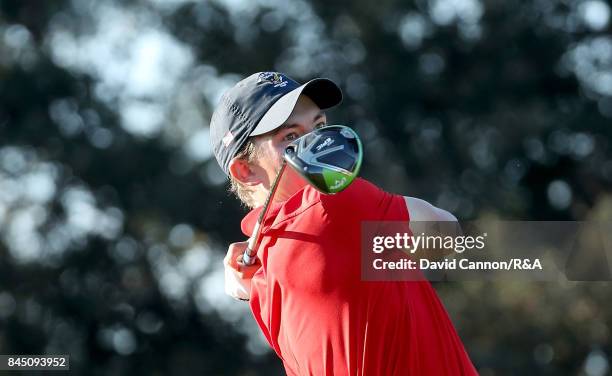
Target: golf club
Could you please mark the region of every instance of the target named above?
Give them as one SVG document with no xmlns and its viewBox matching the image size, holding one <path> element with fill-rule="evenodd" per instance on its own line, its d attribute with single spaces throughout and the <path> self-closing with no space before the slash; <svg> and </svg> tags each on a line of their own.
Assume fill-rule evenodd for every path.
<svg viewBox="0 0 612 376">
<path fill-rule="evenodd" d="M 311 185 L 324 194 L 334 194 L 343 190 L 351 184 L 358 174 L 361 166 L 363 153 L 361 141 L 358 136 L 352 129 L 342 125 L 332 125 L 317 129 L 295 140 L 286 147 L 283 157 L 283 161 L 280 169 L 276 176 L 262 210 L 259 216 L 242 258 L 243 265 L 252 265 L 255 261 L 261 228 L 287 163 Z"/>
</svg>

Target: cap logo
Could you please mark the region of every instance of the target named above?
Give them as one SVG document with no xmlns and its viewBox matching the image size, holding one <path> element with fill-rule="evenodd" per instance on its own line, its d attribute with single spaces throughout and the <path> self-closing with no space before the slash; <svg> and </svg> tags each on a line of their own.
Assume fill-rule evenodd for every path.
<svg viewBox="0 0 612 376">
<path fill-rule="evenodd" d="M 286 86 L 288 82 L 284 79 L 282 75 L 276 72 L 264 72 L 260 74 L 258 79 L 258 83 L 264 82 L 268 82 L 274 85 L 274 87 L 284 87 Z"/>
<path fill-rule="evenodd" d="M 233 140 L 234 138 L 234 136 L 231 131 L 228 131 L 224 137 L 222 138 L 222 142 L 226 148 Z"/>
</svg>

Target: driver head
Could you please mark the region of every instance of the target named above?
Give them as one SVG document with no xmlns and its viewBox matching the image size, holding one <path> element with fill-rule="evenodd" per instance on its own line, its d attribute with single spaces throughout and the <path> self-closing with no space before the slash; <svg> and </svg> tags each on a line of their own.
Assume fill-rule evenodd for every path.
<svg viewBox="0 0 612 376">
<path fill-rule="evenodd" d="M 293 142 L 285 149 L 284 158 L 292 168 L 320 192 L 328 194 L 338 193 L 348 187 L 357 176 L 361 166 L 363 153 L 361 141 L 356 133 L 350 128 L 340 125 L 331 125 L 316 130 L 301 137 Z"/>
</svg>

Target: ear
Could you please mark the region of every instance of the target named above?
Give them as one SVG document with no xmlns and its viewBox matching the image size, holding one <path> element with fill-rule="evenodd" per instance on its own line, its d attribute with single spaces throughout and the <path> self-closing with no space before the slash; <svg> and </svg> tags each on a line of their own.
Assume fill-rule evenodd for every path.
<svg viewBox="0 0 612 376">
<path fill-rule="evenodd" d="M 230 162 L 229 168 L 229 172 L 232 177 L 244 185 L 249 186 L 255 186 L 261 183 L 261 179 L 257 175 L 254 170 L 254 166 L 243 159 L 233 158 Z"/>
</svg>

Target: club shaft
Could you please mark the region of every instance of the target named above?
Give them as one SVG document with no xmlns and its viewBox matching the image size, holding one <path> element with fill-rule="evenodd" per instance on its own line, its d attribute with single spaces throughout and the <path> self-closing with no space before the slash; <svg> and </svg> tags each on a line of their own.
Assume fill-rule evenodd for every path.
<svg viewBox="0 0 612 376">
<path fill-rule="evenodd" d="M 283 159 L 281 166 L 273 182 L 263 208 L 254 227 L 252 236 L 250 237 L 246 248 L 243 255 L 242 261 L 244 265 L 252 265 L 255 261 L 261 230 L 264 221 L 267 216 L 268 211 L 278 187 L 280 181 L 287 164 L 286 163 L 285 159 Z"/>
</svg>

